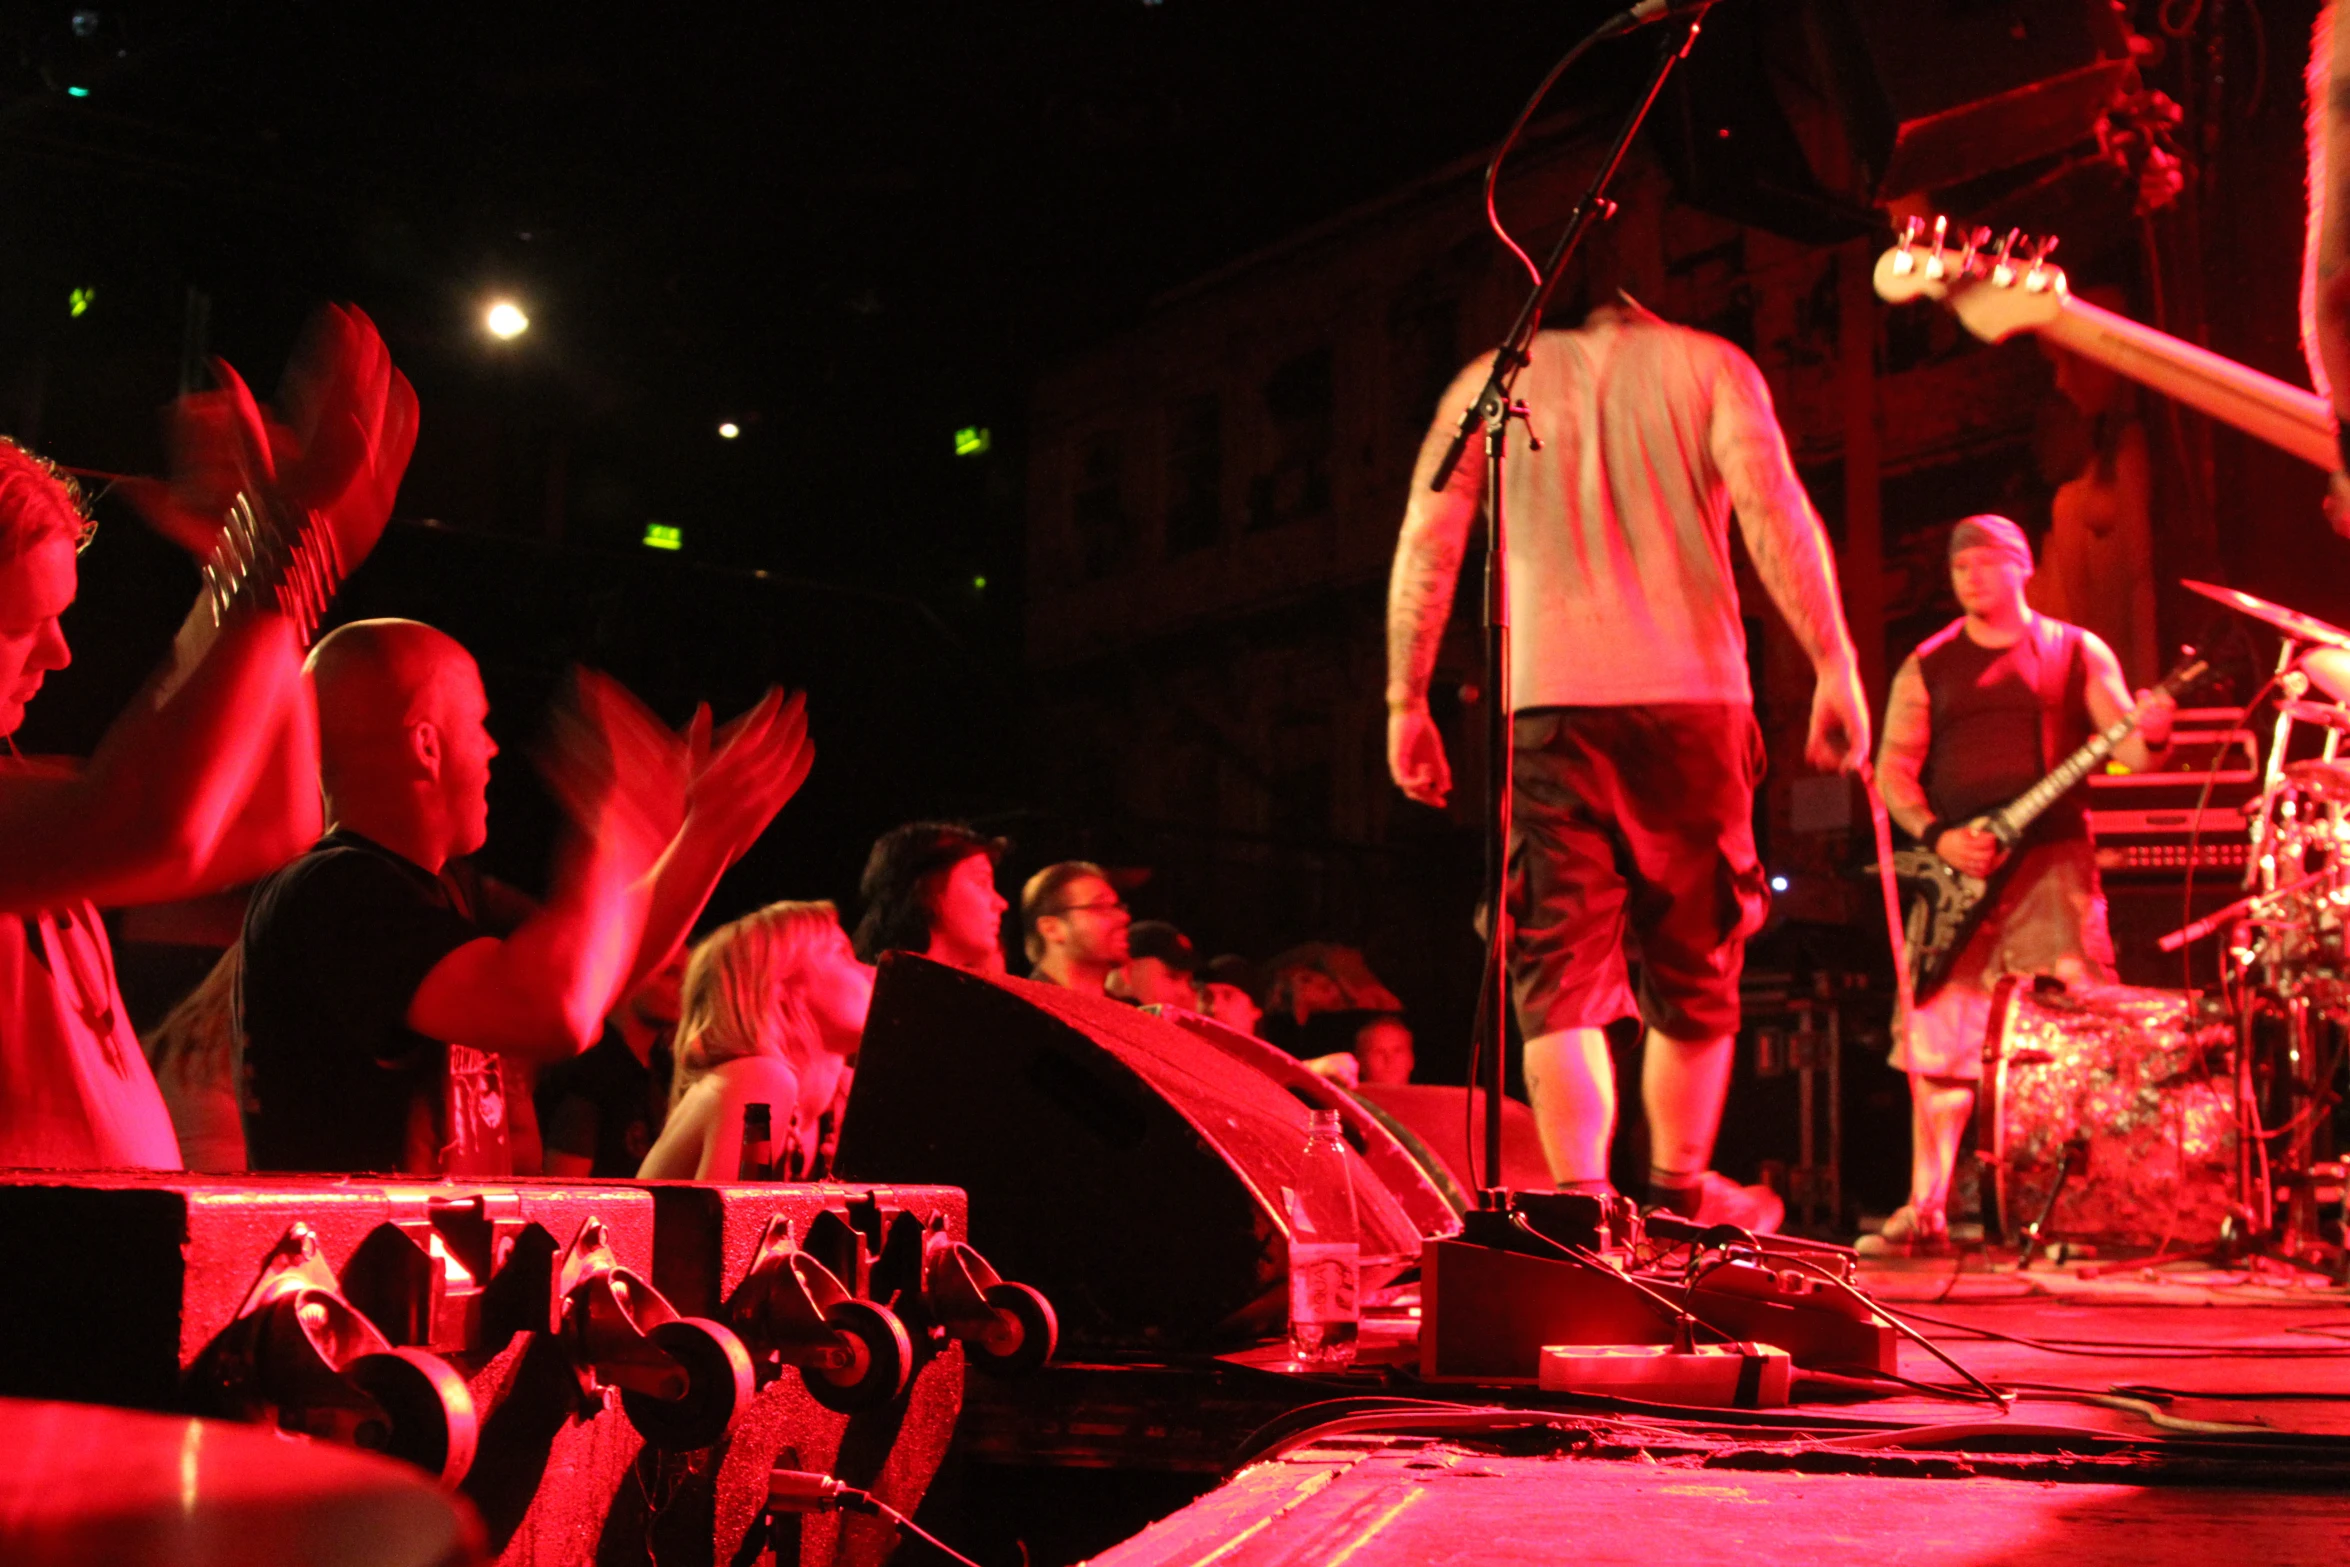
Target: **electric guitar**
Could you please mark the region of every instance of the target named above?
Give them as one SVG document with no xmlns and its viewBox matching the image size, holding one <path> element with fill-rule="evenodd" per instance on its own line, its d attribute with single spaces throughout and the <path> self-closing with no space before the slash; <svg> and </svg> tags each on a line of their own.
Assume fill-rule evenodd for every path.
<svg viewBox="0 0 2350 1567">
<path fill-rule="evenodd" d="M 2008 804 L 1960 825 L 1990 834 L 2000 845 L 2003 857 L 1984 878 L 1971 877 L 1942 859 L 1929 845 L 1897 851 L 1892 858 L 1896 877 L 1910 889 L 1913 899 L 1906 926 L 1915 1001 L 1923 1001 L 1941 986 L 2018 861 L 2013 852 L 2035 819 L 2104 761 L 2137 727 L 2157 696 L 2173 696 L 2203 677 L 2209 664 L 2191 653 L 2143 701 L 2061 761 L 2049 774 Z"/>
<path fill-rule="evenodd" d="M 1994 343 L 2027 329 L 2326 471 L 2340 468 L 2333 409 L 2325 398 L 2070 295 L 2065 273 L 2046 259 L 2058 243 L 2053 237 L 2026 244 L 2013 229 L 1993 247 L 1990 229 L 1978 228 L 1952 238 L 1948 218 L 1936 217 L 1929 233 L 1922 220 L 1912 217 L 1896 245 L 1881 256 L 1872 275 L 1876 293 L 1890 304 L 1926 297 L 1945 303 L 1976 338 Z"/>
</svg>

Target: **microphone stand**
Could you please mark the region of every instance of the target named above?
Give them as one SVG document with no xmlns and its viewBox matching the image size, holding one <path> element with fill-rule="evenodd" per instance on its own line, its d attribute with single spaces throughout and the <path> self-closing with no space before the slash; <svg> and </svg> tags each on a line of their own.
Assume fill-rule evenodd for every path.
<svg viewBox="0 0 2350 1567">
<path fill-rule="evenodd" d="M 1515 739 L 1510 687 L 1511 645 L 1503 475 L 1508 425 L 1528 410 L 1511 395 L 1517 375 L 1524 367 L 1545 305 L 1593 222 L 1613 216 L 1617 208 L 1605 193 L 1673 69 L 1695 43 L 1704 7 L 1699 5 L 1679 32 L 1667 31 L 1645 89 L 1620 127 L 1588 189 L 1572 211 L 1494 360 L 1491 373 L 1430 481 L 1431 491 L 1443 492 L 1475 435 L 1482 431 L 1485 445 L 1484 511 L 1487 541 L 1485 595 L 1487 725 L 1485 890 L 1489 935 L 1479 1011 L 1485 1026 L 1473 1047 L 1472 1084 L 1481 1066 L 1485 1076 L 1485 1179 L 1478 1192 L 1479 1208 L 1500 1211 L 1509 1205 L 1501 1175 L 1502 1105 L 1511 996 L 1508 961 L 1511 932 L 1506 893 L 1506 866 L 1513 805 L 1511 770 Z M 1529 432 L 1529 447 L 1541 449 Z"/>
</svg>

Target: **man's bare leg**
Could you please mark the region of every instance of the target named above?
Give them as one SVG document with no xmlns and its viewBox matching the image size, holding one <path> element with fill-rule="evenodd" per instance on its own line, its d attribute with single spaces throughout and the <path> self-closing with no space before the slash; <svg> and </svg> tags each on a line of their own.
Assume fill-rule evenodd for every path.
<svg viewBox="0 0 2350 1567">
<path fill-rule="evenodd" d="M 1531 1105 L 1552 1179 L 1563 1188 L 1605 1182 L 1608 1176 L 1608 1156 L 1617 1117 L 1613 1067 L 1604 1030 L 1593 1027 L 1578 1027 L 1532 1036 L 1525 1042 L 1523 1062 Z"/>
<path fill-rule="evenodd" d="M 1975 1084 L 1963 1079 L 1916 1076 L 1912 1077 L 1913 1161 L 1911 1204 L 1923 1225 L 1940 1230 L 1947 1222 L 1947 1202 L 1959 1144 L 1975 1101 Z"/>
<path fill-rule="evenodd" d="M 1650 1136 L 1650 1162 L 1655 1171 L 1694 1179 L 1710 1167 L 1731 1076 L 1734 1040 L 1729 1036 L 1690 1042 L 1665 1036 L 1652 1028 L 1645 1034 L 1642 1085 Z"/>
</svg>

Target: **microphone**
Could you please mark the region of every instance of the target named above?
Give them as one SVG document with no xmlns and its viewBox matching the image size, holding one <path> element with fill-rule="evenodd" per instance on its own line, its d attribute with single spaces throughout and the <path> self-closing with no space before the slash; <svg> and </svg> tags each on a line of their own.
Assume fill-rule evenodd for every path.
<svg viewBox="0 0 2350 1567">
<path fill-rule="evenodd" d="M 1674 20 L 1686 16 L 1695 16 L 1710 8 L 1717 0 L 1638 0 L 1635 4 L 1617 14 L 1601 29 L 1601 36 L 1621 36 L 1656 22 Z"/>
</svg>

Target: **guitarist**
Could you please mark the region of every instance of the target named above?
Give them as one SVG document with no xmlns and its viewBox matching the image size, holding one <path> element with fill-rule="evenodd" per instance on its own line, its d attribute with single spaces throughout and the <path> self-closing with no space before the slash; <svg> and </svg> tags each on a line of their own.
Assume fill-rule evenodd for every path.
<svg viewBox="0 0 2350 1567">
<path fill-rule="evenodd" d="M 2096 634 L 2029 609 L 2024 592 L 2034 568 L 2028 541 L 2015 522 L 1986 514 L 1965 519 L 1953 529 L 1948 560 L 1962 617 L 1921 644 L 1894 677 L 1876 770 L 1892 818 L 1956 869 L 1975 878 L 1989 875 L 2003 859 L 1998 841 L 1969 823 L 2026 792 L 2087 737 L 2126 715 L 2133 705 L 2113 651 Z M 2084 803 L 2078 793 L 2045 810 L 2014 852 L 2020 856 L 1943 984 L 1897 1025 L 1892 1065 L 1910 1072 L 1913 1103 L 1912 1199 L 1861 1247 L 1869 1255 L 1932 1254 L 1948 1250 L 1947 1199 L 1959 1138 L 1972 1111 L 1993 987 L 2003 973 L 2050 972 L 2075 981 L 2111 981 L 2112 949 Z M 2161 696 L 2113 756 L 2126 768 L 2146 769 L 2167 749 L 2175 704 Z"/>
</svg>

